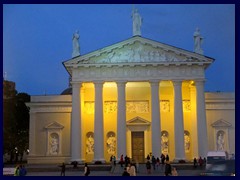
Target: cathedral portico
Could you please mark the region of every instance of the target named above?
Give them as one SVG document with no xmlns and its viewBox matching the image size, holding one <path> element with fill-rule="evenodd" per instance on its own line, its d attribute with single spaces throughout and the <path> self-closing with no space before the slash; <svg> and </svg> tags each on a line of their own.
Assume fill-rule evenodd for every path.
<svg viewBox="0 0 240 180">
<path fill-rule="evenodd" d="M 230 128 L 232 124 L 227 122 L 220 123 L 219 118 L 215 121 L 215 115 L 220 111 L 215 111 L 213 116 L 210 108 L 225 108 L 215 106 L 216 102 L 210 102 L 206 109 L 204 91 L 205 71 L 214 59 L 203 55 L 199 42 L 195 42 L 196 48 L 193 52 L 141 37 L 141 26 L 142 20 L 135 11 L 133 37 L 123 41 L 82 56 L 76 35 L 73 43 L 74 47 L 71 59 L 62 63 L 71 77 L 72 94 L 49 97 L 31 97 L 30 109 L 30 163 L 37 161 L 43 163 L 50 161 L 55 163 L 64 161 L 69 162 L 75 161 L 82 162 L 109 162 L 110 157 L 114 155 L 118 161 L 122 155 L 128 156 L 134 160 L 143 163 L 149 153 L 159 158 L 162 154 L 169 155 L 170 161 L 189 160 L 199 156 L 206 157 L 210 145 L 208 141 L 215 143 L 215 147 L 228 150 L 233 148 L 231 143 L 219 144 L 219 141 L 227 141 L 231 134 Z M 47 140 L 42 142 L 42 148 L 36 141 L 39 137 Z M 56 138 L 56 146 L 49 144 L 51 138 Z M 195 36 L 195 41 L 200 41 L 198 32 Z M 57 125 L 49 130 L 49 124 Z M 231 114 L 225 111 L 220 115 Z M 205 110 L 209 110 L 207 119 Z M 234 109 L 230 105 L 226 108 Z M 210 137 L 215 137 L 214 141 Z"/>
</svg>

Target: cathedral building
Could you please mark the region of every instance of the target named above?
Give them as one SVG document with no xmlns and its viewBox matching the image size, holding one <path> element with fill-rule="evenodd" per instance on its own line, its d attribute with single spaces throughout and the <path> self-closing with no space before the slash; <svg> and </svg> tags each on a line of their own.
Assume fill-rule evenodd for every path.
<svg viewBox="0 0 240 180">
<path fill-rule="evenodd" d="M 121 155 L 128 156 L 135 161 L 144 162 L 149 153 L 159 158 L 163 154 L 168 154 L 171 161 L 185 160 L 190 162 L 195 157 L 206 157 L 208 151 L 215 150 L 226 151 L 230 154 L 235 153 L 235 93 L 204 92 L 205 71 L 215 59 L 204 55 L 201 46 L 202 38 L 198 28 L 194 34 L 194 52 L 186 50 L 142 37 L 141 32 L 142 19 L 138 12 L 133 11 L 133 37 L 85 55 L 80 55 L 79 38 L 78 32 L 74 33 L 72 58 L 63 62 L 64 67 L 71 77 L 70 87 L 63 91 L 61 95 L 31 96 L 31 102 L 26 104 L 30 107 L 30 134 L 29 145 L 30 151 L 28 159 L 29 164 L 71 162 L 75 161 L 82 162 L 109 162 L 110 156 L 115 155 L 118 161 Z"/>
</svg>

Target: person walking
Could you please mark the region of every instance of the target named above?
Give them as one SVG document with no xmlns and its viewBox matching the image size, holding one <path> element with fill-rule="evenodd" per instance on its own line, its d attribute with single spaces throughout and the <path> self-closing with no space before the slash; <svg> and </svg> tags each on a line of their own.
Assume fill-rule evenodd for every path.
<svg viewBox="0 0 240 180">
<path fill-rule="evenodd" d="M 152 158 L 152 162 L 153 168 L 155 171 L 156 167 L 156 159 L 153 155 Z"/>
<path fill-rule="evenodd" d="M 165 168 L 165 176 L 167 176 L 171 175 L 172 172 L 170 162 L 168 161 L 166 161 Z"/>
<path fill-rule="evenodd" d="M 146 164 L 147 173 L 150 174 L 151 174 L 151 164 L 149 160 L 148 160 Z"/>
<path fill-rule="evenodd" d="M 122 168 L 123 166 L 123 162 L 124 164 L 123 157 L 123 153 L 120 158 L 120 164 Z"/>
<path fill-rule="evenodd" d="M 60 167 L 61 167 L 61 172 L 60 176 L 65 176 L 65 164 L 64 161 Z"/>
<path fill-rule="evenodd" d="M 19 174 L 21 176 L 26 176 L 27 173 L 26 169 L 24 165 L 20 165 Z"/>
<path fill-rule="evenodd" d="M 160 160 L 158 156 L 156 160 L 156 164 L 157 170 L 160 165 Z"/>
<path fill-rule="evenodd" d="M 178 176 L 178 173 L 175 167 L 173 167 L 172 172 L 171 171 L 172 176 Z"/>
<path fill-rule="evenodd" d="M 167 153 L 166 158 L 166 159 L 164 160 L 169 161 L 169 155 Z"/>
<path fill-rule="evenodd" d="M 85 163 L 84 170 L 84 176 L 89 176 L 90 172 L 90 168 L 89 168 L 87 163 Z"/>
<path fill-rule="evenodd" d="M 128 170 L 128 174 L 129 172 L 130 176 L 136 176 L 136 169 L 134 165 L 134 164 L 131 163 L 130 168 Z"/>
<path fill-rule="evenodd" d="M 124 173 L 123 171 L 122 176 L 130 176 L 130 174 L 128 172 L 126 166 L 124 169 Z"/>
<path fill-rule="evenodd" d="M 194 168 L 198 167 L 197 166 L 197 159 L 195 157 L 193 163 L 194 164 Z"/>
<path fill-rule="evenodd" d="M 14 176 L 20 176 L 20 165 L 17 165 L 14 172 Z"/>
<path fill-rule="evenodd" d="M 116 157 L 115 156 L 111 156 L 111 160 L 112 158 L 111 163 L 111 171 L 109 172 L 114 173 L 116 165 Z"/>
</svg>

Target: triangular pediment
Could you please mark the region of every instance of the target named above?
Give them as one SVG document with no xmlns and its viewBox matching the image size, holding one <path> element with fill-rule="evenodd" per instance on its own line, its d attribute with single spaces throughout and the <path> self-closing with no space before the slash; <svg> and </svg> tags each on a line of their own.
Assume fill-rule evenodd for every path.
<svg viewBox="0 0 240 180">
<path fill-rule="evenodd" d="M 212 127 L 228 127 L 232 126 L 231 123 L 228 122 L 222 119 L 220 119 L 211 124 Z"/>
<path fill-rule="evenodd" d="M 46 129 L 63 129 L 64 127 L 64 126 L 56 122 L 53 122 L 45 126 Z"/>
<path fill-rule="evenodd" d="M 134 64 L 139 63 L 154 64 L 175 63 L 179 62 L 186 63 L 191 63 L 196 62 L 205 63 L 209 64 L 212 63 L 214 59 L 203 55 L 172 46 L 155 41 L 141 37 L 137 36 L 112 45 L 96 51 L 80 56 L 74 58 L 70 60 L 63 62 L 64 66 L 68 69 L 69 67 L 73 67 L 82 66 L 89 64 L 93 65 L 93 64 L 97 65 L 108 64 Z"/>
<path fill-rule="evenodd" d="M 150 122 L 142 118 L 137 116 L 137 117 L 134 118 L 128 121 L 127 120 L 127 125 L 150 125 Z"/>
</svg>

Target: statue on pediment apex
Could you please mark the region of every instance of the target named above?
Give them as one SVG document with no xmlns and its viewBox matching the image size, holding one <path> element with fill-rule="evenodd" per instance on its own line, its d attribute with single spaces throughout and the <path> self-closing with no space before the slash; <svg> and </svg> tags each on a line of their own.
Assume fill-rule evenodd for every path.
<svg viewBox="0 0 240 180">
<path fill-rule="evenodd" d="M 137 9 L 133 9 L 132 15 L 133 23 L 133 36 L 141 36 L 141 28 L 143 19 L 142 18 L 138 12 L 138 11 Z"/>
<path fill-rule="evenodd" d="M 79 32 L 77 29 L 76 31 L 73 35 L 72 41 L 73 43 L 73 47 L 72 58 L 77 57 L 75 56 L 80 56 L 80 48 L 79 41 L 80 35 L 79 37 Z"/>
</svg>

